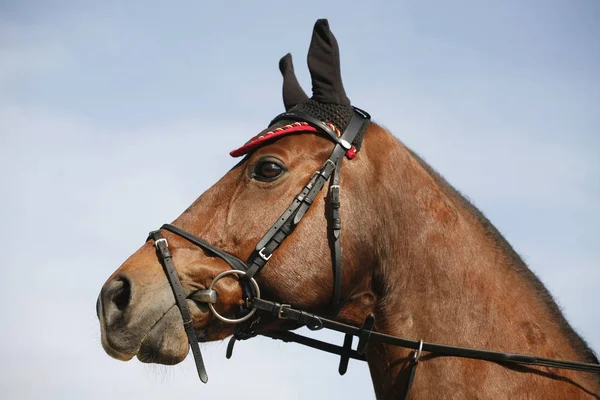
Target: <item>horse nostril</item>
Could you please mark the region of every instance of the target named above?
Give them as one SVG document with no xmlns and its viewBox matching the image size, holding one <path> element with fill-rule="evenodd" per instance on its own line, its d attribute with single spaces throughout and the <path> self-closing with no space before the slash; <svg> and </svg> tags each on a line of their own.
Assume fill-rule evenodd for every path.
<svg viewBox="0 0 600 400">
<path fill-rule="evenodd" d="M 101 296 L 102 306 L 106 323 L 109 326 L 113 324 L 123 316 L 131 300 L 131 284 L 129 280 L 123 276 L 119 276 L 107 283 L 102 290 Z"/>
<path fill-rule="evenodd" d="M 129 303 L 131 295 L 130 284 L 128 280 L 121 278 L 121 286 L 114 292 L 112 296 L 112 300 L 115 305 L 119 311 L 123 312 L 125 310 Z"/>
</svg>

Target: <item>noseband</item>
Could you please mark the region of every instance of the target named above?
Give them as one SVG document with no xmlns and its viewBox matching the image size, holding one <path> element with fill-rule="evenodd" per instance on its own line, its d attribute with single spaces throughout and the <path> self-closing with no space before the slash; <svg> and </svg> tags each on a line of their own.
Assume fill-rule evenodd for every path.
<svg viewBox="0 0 600 400">
<path fill-rule="evenodd" d="M 206 383 L 208 379 L 189 309 L 186 302 L 187 298 L 206 303 L 215 317 L 226 323 L 240 324 L 227 348 L 227 358 L 231 357 L 235 339 L 247 339 L 257 335 L 255 327 L 261 317 L 252 319 L 257 311 L 273 315 L 280 319 L 289 319 L 314 330 L 325 328 L 345 333 L 344 346 L 339 346 L 295 334 L 291 332 L 263 332 L 259 334 L 288 342 L 295 342 L 340 356 L 339 373 L 344 375 L 350 358 L 366 361 L 365 352 L 368 341 L 374 340 L 387 344 L 415 350 L 411 359 L 406 397 L 411 386 L 422 351 L 440 355 L 484 360 L 506 364 L 535 365 L 563 369 L 600 373 L 600 365 L 596 364 L 557 360 L 518 354 L 494 352 L 415 341 L 396 337 L 373 331 L 375 319 L 372 313 L 367 316 L 361 328 L 342 323 L 293 308 L 289 305 L 261 299 L 259 286 L 254 278 L 267 263 L 275 251 L 300 222 L 327 181 L 330 180 L 328 200 L 330 207 L 328 221 L 328 239 L 332 246 L 333 282 L 332 308 L 335 314 L 339 310 L 341 295 L 341 252 L 340 235 L 341 231 L 339 178 L 342 160 L 351 150 L 354 139 L 370 121 L 370 114 L 354 107 L 354 113 L 343 134 L 339 137 L 329 125 L 307 114 L 288 112 L 278 115 L 269 126 L 281 121 L 297 121 L 306 122 L 333 141 L 335 145 L 331 154 L 319 170 L 314 173 L 309 181 L 288 207 L 257 244 L 246 263 L 236 257 L 173 225 L 165 224 L 161 228 L 179 236 L 222 259 L 232 268 L 217 275 L 206 290 L 200 290 L 185 296 L 174 265 L 167 241 L 158 230 L 150 233 L 148 239 L 154 241 L 158 257 L 168 278 L 183 319 L 183 323 L 201 381 Z M 229 319 L 219 314 L 214 307 L 218 296 L 214 290 L 215 282 L 230 274 L 238 275 L 243 292 L 245 316 L 235 319 Z M 354 335 L 360 338 L 356 350 L 351 349 Z"/>
</svg>

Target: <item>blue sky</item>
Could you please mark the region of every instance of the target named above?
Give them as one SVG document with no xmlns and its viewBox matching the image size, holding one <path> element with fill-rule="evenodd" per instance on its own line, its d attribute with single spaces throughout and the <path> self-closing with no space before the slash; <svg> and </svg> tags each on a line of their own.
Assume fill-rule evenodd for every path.
<svg viewBox="0 0 600 400">
<path fill-rule="evenodd" d="M 327 17 L 340 45 L 345 86 L 350 99 L 426 159 L 488 216 L 551 290 L 571 324 L 600 352 L 600 314 L 595 307 L 595 295 L 600 279 L 600 134 L 600 4 L 592 1 L 549 1 L 372 2 L 357 7 L 345 2 L 171 2 L 5 1 L 0 4 L 0 162 L 2 183 L 0 249 L 3 255 L 4 287 L 0 294 L 3 328 L 0 332 L 0 391 L 10 398 L 124 398 L 131 395 L 152 399 L 184 395 L 259 398 L 302 398 L 307 396 L 373 398 L 367 367 L 351 362 L 347 376 L 338 377 L 335 357 L 262 338 L 239 344 L 232 360 L 224 360 L 224 343 L 205 345 L 210 382 L 207 387 L 196 381 L 191 359 L 176 367 L 150 366 L 134 361 L 125 364 L 109 358 L 101 349 L 94 307 L 98 291 L 109 274 L 142 243 L 147 232 L 174 218 L 234 164 L 228 153 L 264 127 L 282 108 L 278 59 L 292 51 L 301 84 L 311 89 L 305 62 L 312 26 L 317 18 Z M 273 376 L 268 384 L 245 375 L 232 386 L 230 377 L 253 363 Z M 158 191 L 155 182 L 163 178 L 171 184 L 169 191 Z M 341 337 L 321 332 L 319 336 L 341 341 Z"/>
</svg>

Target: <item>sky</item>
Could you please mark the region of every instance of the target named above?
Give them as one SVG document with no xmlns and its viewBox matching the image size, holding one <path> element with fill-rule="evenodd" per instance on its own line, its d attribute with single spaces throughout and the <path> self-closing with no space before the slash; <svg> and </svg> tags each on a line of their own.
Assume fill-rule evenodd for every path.
<svg viewBox="0 0 600 400">
<path fill-rule="evenodd" d="M 204 386 L 197 379 L 191 357 L 176 367 L 117 362 L 103 352 L 95 309 L 96 298 L 105 279 L 144 242 L 147 232 L 173 219 L 236 163 L 227 154 L 266 126 L 272 117 L 283 111 L 278 58 L 291 51 L 299 78 L 307 91 L 311 88 L 305 59 L 315 19 L 327 17 L 340 45 L 343 81 L 349 98 L 425 159 L 486 214 L 549 289 L 571 323 L 597 353 L 600 349 L 600 317 L 596 296 L 600 280 L 600 23 L 600 2 L 580 0 L 514 1 L 372 1 L 358 6 L 345 2 L 221 1 L 0 1 L 0 208 L 3 287 L 0 293 L 0 394 L 9 399 L 174 398 L 178 396 L 217 398 L 374 398 L 367 366 L 353 361 L 344 377 L 337 376 L 337 357 L 262 337 L 237 344 L 232 360 L 224 359 L 226 342 L 203 345 L 210 381 Z M 317 332 L 317 337 L 342 343 L 339 334 Z"/>
</svg>

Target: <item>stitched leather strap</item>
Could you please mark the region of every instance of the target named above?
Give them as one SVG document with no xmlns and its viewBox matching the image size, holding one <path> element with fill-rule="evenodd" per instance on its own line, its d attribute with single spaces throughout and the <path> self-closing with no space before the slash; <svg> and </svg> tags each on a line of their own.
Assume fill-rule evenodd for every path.
<svg viewBox="0 0 600 400">
<path fill-rule="evenodd" d="M 173 225 L 169 224 L 165 224 L 160 228 L 176 234 L 179 236 L 184 238 L 190 242 L 203 249 L 209 251 L 217 256 L 222 259 L 230 265 L 232 269 L 247 271 L 247 266 L 243 261 L 232 255 L 223 251 L 216 247 L 211 245 L 199 238 Z"/>
<path fill-rule="evenodd" d="M 424 352 L 436 353 L 438 355 L 483 360 L 504 363 L 539 366 L 580 371 L 585 372 L 600 373 L 600 365 L 588 363 L 559 360 L 520 354 L 498 352 L 423 342 L 401 338 L 373 331 L 370 333 L 369 340 L 374 340 L 383 343 L 400 347 L 417 350 L 421 347 Z M 360 337 L 363 329 L 303 311 L 295 309 L 288 305 L 262 299 L 255 299 L 251 305 L 257 309 L 285 319 L 289 319 L 314 328 L 316 326 Z"/>
<path fill-rule="evenodd" d="M 288 331 L 274 331 L 272 332 L 267 332 L 261 333 L 261 336 L 265 336 L 274 339 L 283 341 L 287 343 L 298 343 L 313 348 L 333 354 L 342 356 L 342 353 L 346 353 L 346 350 L 342 347 L 316 339 L 304 336 Z M 348 353 L 349 358 L 361 361 L 366 361 L 366 357 L 354 350 L 350 349 Z"/>
<path fill-rule="evenodd" d="M 340 198 L 340 193 L 339 178 L 340 174 L 341 160 L 337 160 L 336 167 L 331 178 L 329 191 L 330 211 L 331 216 L 328 221 L 329 237 L 329 241 L 333 244 L 332 255 L 332 260 L 334 279 L 334 286 L 332 303 L 336 313 L 340 304 L 342 275 L 341 242 L 340 233 L 341 235 Z"/>
<path fill-rule="evenodd" d="M 208 379 L 207 374 L 193 325 L 193 321 L 179 279 L 172 260 L 172 256 L 168 248 L 168 244 L 166 240 L 159 231 L 154 231 L 149 234 L 149 238 L 154 241 L 158 258 L 162 264 L 172 289 L 178 307 L 182 316 L 183 323 L 194 358 L 198 375 L 200 379 L 203 383 L 207 383 Z"/>
</svg>

